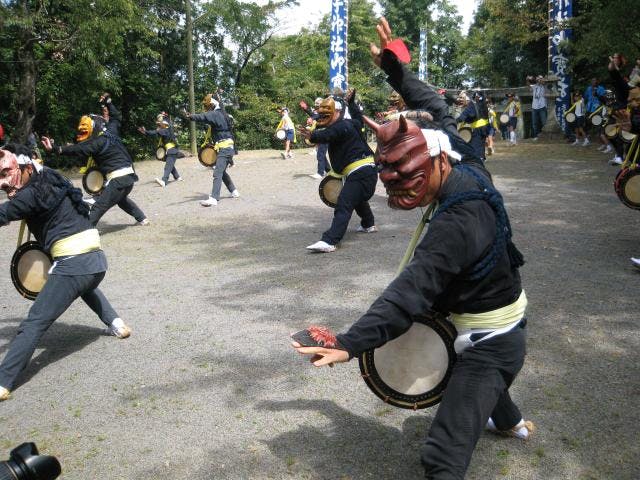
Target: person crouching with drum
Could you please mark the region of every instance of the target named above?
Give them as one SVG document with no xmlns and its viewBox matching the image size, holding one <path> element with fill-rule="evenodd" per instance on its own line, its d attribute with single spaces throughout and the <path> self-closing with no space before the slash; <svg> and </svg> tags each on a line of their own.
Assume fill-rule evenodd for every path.
<svg viewBox="0 0 640 480">
<path fill-rule="evenodd" d="M 230 126 L 220 105 L 220 101 L 215 99 L 212 94 L 207 94 L 204 98 L 202 103 L 206 111 L 201 114 L 191 114 L 187 112 L 185 115 L 187 119 L 200 123 L 204 123 L 209 125 L 211 136 L 217 155 L 215 166 L 213 170 L 213 183 L 212 192 L 208 199 L 200 201 L 200 204 L 205 207 L 216 206 L 220 198 L 221 186 L 223 182 L 231 194 L 234 199 L 240 196 L 240 195 L 226 169 L 233 164 L 233 158 L 235 151 L 233 137 Z"/>
<path fill-rule="evenodd" d="M 42 142 L 45 150 L 64 156 L 92 157 L 96 163 L 98 168 L 106 179 L 105 188 L 91 208 L 90 217 L 91 224 L 95 226 L 103 215 L 116 204 L 124 211 L 135 219 L 138 225 L 145 226 L 151 224 L 146 216 L 133 200 L 129 196 L 138 177 L 133 168 L 133 160 L 119 137 L 107 131 L 105 126 L 103 117 L 95 115 L 86 115 L 81 117 L 77 130 L 77 143 L 73 145 L 54 146 L 53 140 L 47 137 L 42 137 Z"/>
<path fill-rule="evenodd" d="M 41 337 L 53 323 L 79 296 L 95 312 L 107 327 L 107 333 L 123 339 L 130 336 L 131 330 L 120 318 L 98 287 L 105 275 L 107 268 L 106 258 L 101 248 L 99 234 L 89 219 L 89 209 L 82 199 L 82 192 L 58 172 L 21 157 L 20 164 L 15 154 L 0 149 L 0 188 L 6 192 L 9 200 L 0 206 L 0 226 L 6 226 L 10 221 L 24 220 L 38 242 L 54 261 L 47 280 L 29 311 L 27 318 L 21 322 L 16 336 L 10 344 L 0 367 L 0 401 L 8 399 L 20 373 L 27 365 Z"/>
<path fill-rule="evenodd" d="M 488 110 L 483 95 L 478 92 L 474 92 L 474 99 L 472 100 L 465 92 L 461 92 L 457 98 L 457 102 L 462 108 L 462 114 L 456 119 L 458 123 L 463 123 L 470 124 L 472 131 L 469 143 L 474 150 L 477 157 L 484 161 L 485 159 L 485 145 L 488 132 L 488 127 L 489 123 L 488 116 Z"/>
<path fill-rule="evenodd" d="M 347 96 L 351 119 L 341 118 L 343 107 L 341 101 L 330 97 L 324 99 L 318 108 L 317 128 L 311 132 L 302 127 L 298 127 L 298 133 L 316 144 L 327 143 L 332 166 L 329 175 L 342 177 L 344 183 L 337 200 L 331 227 L 323 233 L 321 240 L 307 247 L 311 251 L 321 253 L 333 252 L 345 233 L 354 209 L 361 219 L 357 232 L 372 233 L 377 231 L 373 214 L 368 201 L 374 194 L 377 181 L 377 175 L 372 152 L 360 133 L 362 126 L 362 115 L 359 108 L 355 103 L 355 95 L 352 90 Z"/>
<path fill-rule="evenodd" d="M 164 147 L 165 163 L 164 171 L 162 179 L 155 178 L 156 183 L 164 188 L 169 182 L 169 175 L 172 175 L 175 181 L 182 181 L 182 178 L 175 167 L 176 160 L 180 152 L 177 147 L 177 142 L 173 127 L 168 117 L 162 113 L 157 116 L 156 121 L 157 130 L 146 130 L 145 127 L 139 127 L 138 131 L 144 135 L 160 138 L 160 146 Z"/>
<path fill-rule="evenodd" d="M 427 109 L 443 129 L 422 129 L 416 124 L 403 118 L 381 126 L 364 119 L 375 132 L 378 144 L 377 157 L 381 179 L 389 193 L 389 206 L 407 211 L 437 202 L 438 207 L 430 222 L 428 231 L 417 247 L 412 259 L 359 320 L 344 333 L 333 337 L 329 334 L 322 335 L 323 347 L 313 337 L 314 329 L 305 330 L 292 336 L 304 342 L 293 341 L 292 345 L 300 354 L 309 355 L 315 367 L 346 362 L 368 350 L 379 347 L 406 332 L 417 318 L 431 311 L 448 313 L 459 334 L 454 343 L 457 358 L 421 455 L 427 479 L 463 479 L 476 444 L 484 427 L 526 440 L 533 430 L 533 423 L 525 421 L 509 395 L 509 388 L 523 365 L 525 354 L 525 308 L 527 304 L 518 269 L 523 263 L 522 257 L 511 241 L 509 223 L 501 196 L 492 183 L 490 174 L 475 156 L 462 156 L 451 147 L 450 139 L 457 135 L 455 121 L 448 113 L 446 104 L 399 61 L 395 53 L 397 43 L 391 44 L 391 31 L 385 19 L 381 19 L 377 28 L 381 46 L 371 45 L 374 60 L 388 76 L 388 82 L 400 93 L 410 109 Z"/>
</svg>

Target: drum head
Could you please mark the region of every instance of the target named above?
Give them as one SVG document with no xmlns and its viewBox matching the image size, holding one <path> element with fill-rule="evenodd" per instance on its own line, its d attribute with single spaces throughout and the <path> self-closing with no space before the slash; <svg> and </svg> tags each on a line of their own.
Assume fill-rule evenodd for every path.
<svg viewBox="0 0 640 480">
<path fill-rule="evenodd" d="M 472 130 L 469 128 L 461 128 L 458 132 L 462 139 L 467 143 L 469 143 L 472 137 Z"/>
<path fill-rule="evenodd" d="M 615 189 L 618 196 L 624 205 L 632 209 L 640 210 L 640 168 L 637 167 L 633 169 L 627 168 L 622 169 L 617 176 L 615 182 Z"/>
<path fill-rule="evenodd" d="M 166 149 L 163 147 L 158 147 L 155 155 L 157 160 L 161 161 L 165 161 L 166 153 Z"/>
<path fill-rule="evenodd" d="M 574 123 L 576 120 L 576 116 L 573 112 L 569 112 L 566 116 L 566 121 L 569 123 Z"/>
<path fill-rule="evenodd" d="M 34 300 L 42 289 L 48 278 L 48 272 L 52 263 L 51 259 L 38 243 L 34 241 L 30 241 L 20 245 L 13 255 L 11 262 L 11 277 L 15 287 L 21 295 L 30 300 Z"/>
<path fill-rule="evenodd" d="M 504 113 L 500 115 L 500 121 L 502 124 L 506 124 L 509 123 L 509 118 L 508 114 Z"/>
<path fill-rule="evenodd" d="M 616 137 L 618 132 L 618 128 L 616 124 L 607 124 L 604 129 L 605 133 L 605 134 L 608 138 L 612 139 Z"/>
<path fill-rule="evenodd" d="M 624 143 L 630 143 L 635 139 L 636 135 L 630 132 L 622 130 L 620 130 L 620 136 Z"/>
<path fill-rule="evenodd" d="M 331 176 L 327 176 L 319 183 L 319 191 L 320 199 L 328 206 L 332 208 L 336 207 L 338 198 L 343 186 L 341 179 Z"/>
<path fill-rule="evenodd" d="M 285 140 L 286 138 L 286 133 L 284 129 L 278 129 L 276 132 L 276 138 L 280 140 Z"/>
<path fill-rule="evenodd" d="M 86 171 L 83 177 L 82 182 L 84 190 L 89 194 L 96 195 L 100 193 L 104 189 L 105 183 L 105 178 L 101 171 L 94 167 L 89 167 Z"/>
<path fill-rule="evenodd" d="M 364 352 L 360 357 L 359 363 L 362 376 L 371 390 L 384 401 L 399 408 L 414 409 L 425 408 L 439 403 L 450 376 L 456 356 L 454 348 L 455 330 L 445 319 L 425 318 L 415 322 L 407 332 L 379 348 Z"/>
<path fill-rule="evenodd" d="M 598 114 L 594 114 L 591 118 L 591 121 L 592 125 L 596 126 L 600 126 L 601 125 L 603 121 L 603 117 L 602 116 Z"/>
<path fill-rule="evenodd" d="M 198 155 L 198 158 L 201 164 L 206 167 L 213 167 L 216 163 L 217 157 L 217 153 L 213 146 L 214 145 L 207 145 L 201 149 Z"/>
</svg>

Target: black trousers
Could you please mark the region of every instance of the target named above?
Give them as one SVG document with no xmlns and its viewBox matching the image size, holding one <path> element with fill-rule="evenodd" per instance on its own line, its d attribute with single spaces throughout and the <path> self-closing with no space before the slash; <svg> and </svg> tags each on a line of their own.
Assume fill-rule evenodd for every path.
<svg viewBox="0 0 640 480">
<path fill-rule="evenodd" d="M 0 366 L 0 385 L 10 390 L 14 387 L 16 379 L 20 373 L 27 365 L 34 352 L 41 337 L 59 316 L 63 314 L 73 302 L 79 297 L 94 311 L 105 325 L 109 326 L 118 315 L 114 310 L 104 295 L 97 287 L 105 276 L 105 271 L 93 274 L 67 276 L 63 275 L 50 275 L 42 290 L 38 295 L 28 314 L 27 318 L 21 322 L 16 336 L 9 345 L 8 350 Z"/>
<path fill-rule="evenodd" d="M 322 234 L 322 240 L 331 245 L 337 245 L 345 234 L 354 209 L 361 218 L 361 227 L 368 228 L 375 224 L 374 216 L 369 205 L 368 201 L 374 194 L 377 181 L 377 173 L 375 168 L 366 166 L 354 172 L 348 176 L 338 197 L 337 205 L 334 211 L 334 217 L 330 228 Z"/>
<path fill-rule="evenodd" d="M 117 205 L 124 211 L 133 217 L 139 222 L 147 218 L 141 210 L 128 196 L 133 188 L 133 180 L 122 177 L 111 180 L 103 191 L 98 197 L 90 212 L 89 221 L 95 226 L 103 215 L 113 206 Z"/>
<path fill-rule="evenodd" d="M 524 326 L 520 326 L 511 331 L 480 343 L 467 349 L 459 355 L 426 441 L 421 457 L 427 479 L 438 480 L 463 479 L 477 442 L 491 416 L 498 430 L 507 430 L 515 426 L 522 418 L 520 411 L 511 399 L 508 390 L 523 365 L 526 349 L 526 343 Z"/>
<path fill-rule="evenodd" d="M 162 180 L 166 183 L 168 183 L 170 174 L 177 180 L 180 176 L 176 168 L 175 169 L 175 164 L 177 157 L 177 153 L 170 152 L 172 153 L 167 152 Z M 176 149 L 170 149 L 171 151 Z"/>
</svg>

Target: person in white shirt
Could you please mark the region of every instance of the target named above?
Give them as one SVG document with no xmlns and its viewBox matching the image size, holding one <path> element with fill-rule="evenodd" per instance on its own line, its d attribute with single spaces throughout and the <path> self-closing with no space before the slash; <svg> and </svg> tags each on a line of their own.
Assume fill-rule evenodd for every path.
<svg viewBox="0 0 640 480">
<path fill-rule="evenodd" d="M 547 107 L 545 95 L 546 91 L 544 82 L 544 78 L 542 75 L 538 75 L 535 79 L 535 83 L 529 83 L 532 90 L 532 140 L 538 140 L 538 136 L 547 120 Z M 534 81 L 533 77 L 527 77 L 530 82 Z"/>
</svg>

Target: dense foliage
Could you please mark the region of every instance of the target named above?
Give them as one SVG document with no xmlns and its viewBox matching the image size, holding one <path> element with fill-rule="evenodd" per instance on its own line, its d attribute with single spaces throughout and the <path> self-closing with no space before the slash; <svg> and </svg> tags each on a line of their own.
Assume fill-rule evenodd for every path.
<svg viewBox="0 0 640 480">
<path fill-rule="evenodd" d="M 0 121 L 14 140 L 23 141 L 31 130 L 52 135 L 61 142 L 72 140 L 79 115 L 98 111 L 97 99 L 102 92 L 109 91 L 124 115 L 123 137 L 136 157 L 150 153 L 151 144 L 135 132 L 138 125 L 152 126 L 156 113 L 166 111 L 176 119 L 183 147 L 188 145 L 186 124 L 179 118 L 182 110 L 188 107 L 188 74 L 185 0 L 0 0 Z M 236 121 L 238 145 L 243 149 L 277 147 L 273 134 L 279 117 L 275 108 L 287 104 L 296 123 L 303 123 L 306 115 L 296 106 L 301 98 L 308 102 L 327 93 L 329 17 L 325 17 L 318 26 L 291 36 L 277 36 L 276 14 L 296 0 L 251 1 L 247 0 L 191 0 L 194 54 L 194 87 L 197 111 L 203 95 L 218 88 Z M 460 31 L 462 20 L 449 0 L 380 0 L 379 4 L 392 25 L 395 35 L 405 38 L 414 58 L 410 67 L 417 70 L 420 27 L 428 31 L 429 83 L 450 88 L 472 85 L 495 87 L 523 85 L 526 75 L 547 71 L 547 0 L 480 0 L 468 36 Z M 629 14 L 629 3 L 622 0 L 574 0 L 574 41 L 567 45 L 577 86 L 584 85 L 592 75 L 606 80 L 606 57 L 617 50 L 634 60 L 640 53 L 640 34 L 635 17 Z M 349 80 L 369 114 L 384 109 L 389 90 L 382 72 L 373 66 L 369 56 L 368 43 L 376 40 L 374 4 L 371 0 L 349 0 Z"/>
</svg>

